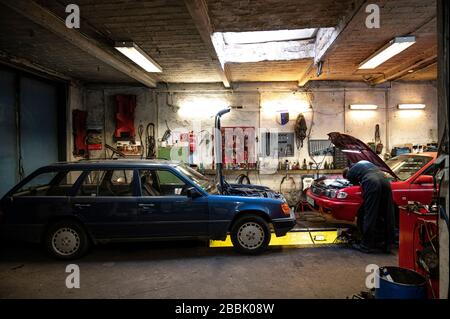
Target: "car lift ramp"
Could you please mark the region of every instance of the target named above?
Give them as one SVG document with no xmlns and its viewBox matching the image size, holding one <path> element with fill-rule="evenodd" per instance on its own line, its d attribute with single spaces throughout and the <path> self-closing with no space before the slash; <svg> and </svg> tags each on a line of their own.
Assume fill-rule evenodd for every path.
<svg viewBox="0 0 450 319">
<path fill-rule="evenodd" d="M 282 237 L 276 237 L 274 233 L 271 234 L 271 238 L 269 246 L 293 246 L 297 247 L 302 246 L 329 245 L 339 244 L 344 243 L 338 238 L 342 230 L 340 229 L 334 228 L 324 229 L 298 228 L 292 230 Z M 233 247 L 230 236 L 228 235 L 225 241 L 217 240 L 210 240 L 209 247 L 213 248 L 224 247 Z"/>
<path fill-rule="evenodd" d="M 330 245 L 347 244 L 348 242 L 345 236 L 352 227 L 348 224 L 338 224 L 327 221 L 318 213 L 314 212 L 305 212 L 301 218 L 297 218 L 297 225 L 283 237 L 278 237 L 272 232 L 269 246 L 285 246 L 294 248 Z M 233 247 L 230 236 L 228 235 L 225 241 L 217 240 L 210 240 L 209 247 L 213 248 L 228 247 Z"/>
</svg>

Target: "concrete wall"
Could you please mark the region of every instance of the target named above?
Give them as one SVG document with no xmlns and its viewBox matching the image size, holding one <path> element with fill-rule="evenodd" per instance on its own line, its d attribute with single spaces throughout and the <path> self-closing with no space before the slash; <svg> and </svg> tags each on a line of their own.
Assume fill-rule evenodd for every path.
<svg viewBox="0 0 450 319">
<path fill-rule="evenodd" d="M 389 152 L 392 147 L 407 143 L 420 144 L 437 141 L 437 94 L 435 84 L 430 82 L 410 83 L 398 83 L 373 88 L 361 83 L 343 82 L 318 82 L 306 92 L 298 90 L 296 86 L 276 84 L 241 84 L 236 86 L 233 91 L 220 91 L 219 87 L 211 85 L 204 86 L 200 85 L 195 86 L 177 85 L 158 91 L 159 127 L 158 134 L 160 138 L 165 130 L 165 119 L 171 129 L 180 128 L 197 132 L 204 128 L 210 130 L 213 125 L 213 117 L 205 114 L 217 105 L 243 106 L 243 109 L 233 109 L 230 114 L 224 115 L 222 126 L 253 126 L 257 128 L 277 129 L 281 132 L 293 132 L 295 119 L 299 113 L 304 113 L 311 139 L 327 139 L 327 133 L 334 131 L 345 132 L 367 142 L 374 142 L 375 125 L 379 123 L 381 140 L 385 147 L 383 152 Z M 426 103 L 426 109 L 410 111 L 397 109 L 398 103 Z M 291 121 L 283 126 L 276 122 L 277 110 L 289 109 Z M 349 110 L 348 105 L 359 103 L 378 105 L 378 109 L 373 111 Z M 306 159 L 310 161 L 305 139 L 305 147 L 295 151 L 295 155 L 287 160 L 294 161 Z M 186 114 L 182 110 L 187 104 L 190 112 Z M 320 156 L 316 161 L 322 161 Z"/>
<path fill-rule="evenodd" d="M 218 110 L 227 106 L 234 107 L 231 112 L 223 117 L 222 126 L 250 126 L 262 131 L 266 129 L 287 132 L 293 132 L 296 117 L 300 113 L 304 114 L 311 139 L 327 139 L 327 133 L 334 131 L 345 132 L 367 142 L 374 141 L 375 125 L 379 123 L 381 140 L 385 147 L 383 152 L 389 152 L 392 147 L 408 143 L 425 143 L 437 141 L 437 94 L 434 82 L 398 82 L 372 88 L 363 83 L 347 82 L 317 82 L 307 90 L 300 90 L 295 83 L 243 83 L 235 85 L 232 90 L 224 90 L 220 84 L 174 84 L 161 86 L 153 90 L 140 87 L 93 86 L 81 88 L 77 86 L 71 87 L 71 108 L 87 109 L 88 113 L 88 125 L 104 128 L 104 143 L 113 145 L 113 134 L 115 126 L 113 95 L 118 94 L 136 94 L 137 100 L 135 127 L 141 124 L 145 125 L 149 122 L 157 123 L 157 135 L 160 140 L 166 129 L 166 121 L 172 132 L 172 138 L 168 141 L 176 146 L 187 146 L 180 142 L 180 133 L 201 132 L 199 140 L 212 130 L 214 123 L 214 115 Z M 203 167 L 210 168 L 212 161 L 212 144 L 204 143 L 197 148 L 200 152 L 192 159 L 195 164 L 203 163 Z M 252 181 L 278 188 L 283 175 L 279 174 L 266 176 L 251 174 Z M 285 158 L 292 162 L 311 161 L 305 139 L 303 148 L 296 149 L 293 157 Z M 425 110 L 403 111 L 397 109 L 398 103 L 426 103 Z M 357 103 L 374 104 L 379 105 L 376 111 L 363 111 L 349 110 L 348 105 Z M 276 118 L 278 109 L 289 109 L 291 122 L 283 126 L 277 123 Z M 98 151 L 91 151 L 90 158 L 106 157 L 105 149 Z M 277 166 L 278 156 L 274 156 L 270 164 Z M 318 163 L 323 162 L 323 155 L 313 158 Z M 69 140 L 68 152 L 71 154 L 73 146 Z M 261 142 L 260 138 L 256 146 L 258 151 Z M 326 161 L 330 162 L 331 158 L 326 157 Z"/>
<path fill-rule="evenodd" d="M 136 136 L 138 127 L 141 123 L 144 127 L 150 122 L 157 123 L 157 118 L 155 92 L 147 88 L 139 87 L 105 86 L 92 86 L 82 87 L 71 84 L 70 91 L 69 108 L 70 118 L 68 126 L 68 159 L 73 160 L 80 159 L 73 157 L 72 117 L 70 112 L 74 109 L 88 110 L 87 126 L 93 128 L 100 128 L 103 132 L 103 146 L 102 150 L 96 151 L 90 151 L 89 158 L 101 158 L 108 157 L 112 154 L 104 148 L 104 143 L 114 146 L 113 137 L 115 126 L 115 112 L 114 95 L 119 94 L 134 94 L 137 98 L 137 105 L 135 113 L 135 120 Z"/>
<path fill-rule="evenodd" d="M 74 83 L 70 83 L 68 90 L 68 100 L 67 111 L 66 115 L 67 121 L 66 120 L 67 125 L 66 129 L 67 131 L 66 136 L 67 146 L 66 150 L 67 154 L 67 161 L 74 161 L 79 159 L 73 155 L 74 142 L 72 128 L 73 124 L 72 119 L 72 110 L 86 110 L 86 106 L 84 102 L 84 88 L 80 84 Z"/>
<path fill-rule="evenodd" d="M 390 132 L 389 137 L 391 146 L 407 143 L 426 143 L 432 141 L 438 142 L 438 134 L 437 130 L 438 116 L 437 87 L 435 82 L 429 83 L 394 83 L 389 93 L 389 118 L 388 120 Z M 426 109 L 422 110 L 399 110 L 395 107 L 400 103 L 422 103 L 426 104 Z"/>
</svg>

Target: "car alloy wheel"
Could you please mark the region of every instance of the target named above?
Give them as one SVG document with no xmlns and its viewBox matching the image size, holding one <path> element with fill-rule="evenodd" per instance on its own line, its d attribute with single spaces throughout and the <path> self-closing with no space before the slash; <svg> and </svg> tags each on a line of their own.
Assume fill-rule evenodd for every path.
<svg viewBox="0 0 450 319">
<path fill-rule="evenodd" d="M 230 234 L 231 240 L 235 249 L 240 252 L 246 254 L 258 254 L 264 251 L 269 244 L 271 236 L 269 225 L 262 217 L 249 214 L 241 217 L 235 221 L 231 229 Z"/>
<path fill-rule="evenodd" d="M 65 221 L 61 221 L 50 224 L 46 233 L 45 241 L 44 241 L 47 251 L 54 257 L 61 259 L 66 259 L 66 260 L 79 258 L 87 252 L 91 243 L 84 226 L 78 222 L 70 220 Z"/>
<path fill-rule="evenodd" d="M 265 236 L 264 231 L 261 226 L 254 222 L 247 222 L 240 227 L 238 231 L 238 239 L 240 244 L 245 248 L 251 250 L 256 249 L 261 246 L 264 241 Z"/>
<path fill-rule="evenodd" d="M 68 256 L 72 255 L 77 252 L 80 247 L 80 237 L 74 229 L 67 227 L 63 228 L 59 228 L 53 235 L 52 240 L 52 246 L 55 251 L 59 254 L 63 256 Z"/>
</svg>

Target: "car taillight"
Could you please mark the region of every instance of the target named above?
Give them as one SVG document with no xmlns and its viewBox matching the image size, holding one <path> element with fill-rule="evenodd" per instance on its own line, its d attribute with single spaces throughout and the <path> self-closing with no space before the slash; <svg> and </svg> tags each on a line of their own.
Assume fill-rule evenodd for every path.
<svg viewBox="0 0 450 319">
<path fill-rule="evenodd" d="M 290 209 L 289 205 L 285 202 L 281 204 L 281 208 L 283 213 L 288 216 L 290 216 Z"/>
</svg>

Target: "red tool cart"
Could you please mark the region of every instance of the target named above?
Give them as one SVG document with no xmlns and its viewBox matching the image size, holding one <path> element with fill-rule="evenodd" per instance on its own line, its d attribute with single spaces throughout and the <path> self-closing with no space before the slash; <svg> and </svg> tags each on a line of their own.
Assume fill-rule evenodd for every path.
<svg viewBox="0 0 450 319">
<path fill-rule="evenodd" d="M 439 298 L 439 251 L 438 228 L 438 213 L 431 210 L 426 206 L 415 203 L 400 208 L 400 222 L 399 265 L 400 267 L 414 270 L 429 279 L 428 298 Z"/>
</svg>

